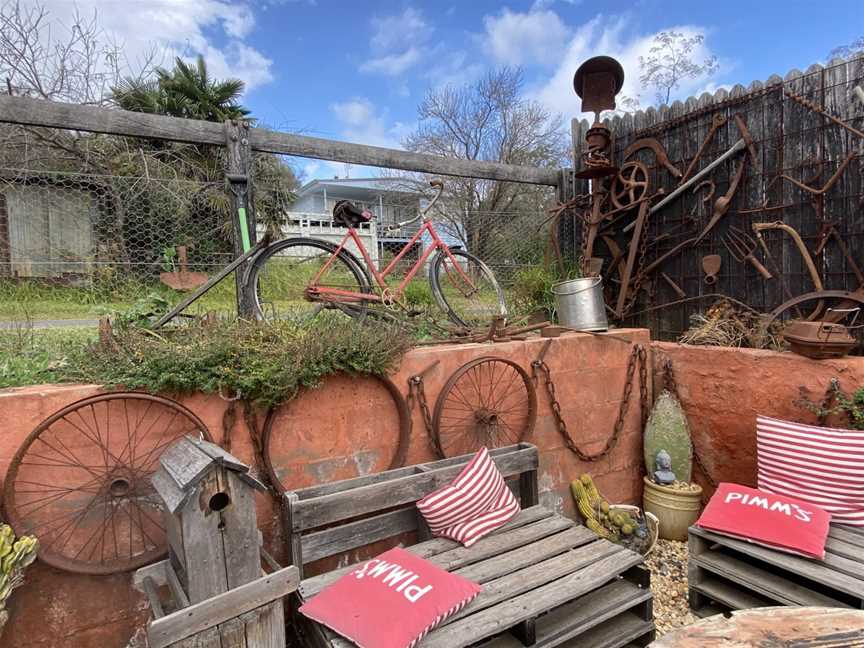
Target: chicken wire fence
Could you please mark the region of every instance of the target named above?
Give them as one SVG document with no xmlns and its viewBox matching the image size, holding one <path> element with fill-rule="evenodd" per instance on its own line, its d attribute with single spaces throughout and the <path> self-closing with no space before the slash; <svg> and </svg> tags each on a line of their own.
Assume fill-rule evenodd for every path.
<svg viewBox="0 0 864 648">
<path fill-rule="evenodd" d="M 0 319 L 15 320 L 91 319 L 128 310 L 141 303 L 173 305 L 185 296 L 176 286 L 182 273 L 186 292 L 234 260 L 232 197 L 224 178 L 224 151 L 219 147 L 158 142 L 46 129 L 4 126 L 0 138 Z M 448 245 L 469 251 L 487 263 L 508 291 L 524 283 L 542 263 L 549 238 L 544 205 L 495 212 L 446 208 L 434 216 L 436 231 Z M 296 212 L 284 166 L 271 155 L 257 160 L 253 186 L 259 235 L 268 228 L 279 236 L 314 236 L 337 242 L 346 231 L 332 221 L 332 210 L 325 205 L 316 213 Z M 394 205 L 380 198 L 371 208 L 376 221 L 361 230 L 361 237 L 378 269 L 383 268 L 412 237 L 420 223 L 393 232 L 387 226 L 416 214 L 420 196 Z M 192 312 L 236 313 L 235 283 L 230 275 L 190 308 Z M 404 270 L 417 259 L 431 240 L 425 236 L 403 257 Z M 427 277 L 424 267 L 417 279 Z"/>
</svg>

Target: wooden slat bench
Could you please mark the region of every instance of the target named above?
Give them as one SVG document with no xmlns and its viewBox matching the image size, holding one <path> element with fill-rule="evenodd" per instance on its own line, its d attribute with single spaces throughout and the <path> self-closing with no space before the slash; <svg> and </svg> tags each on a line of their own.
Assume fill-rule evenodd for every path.
<svg viewBox="0 0 864 648">
<path fill-rule="evenodd" d="M 301 583 L 294 601 L 295 608 L 356 567 L 349 565 L 315 575 L 306 575 L 303 568 L 314 561 L 340 556 L 378 542 L 374 554 L 396 544 L 442 568 L 482 584 L 482 592 L 471 603 L 418 644 L 424 648 L 452 648 L 479 645 L 489 648 L 573 646 L 590 647 L 645 646 L 653 640 L 654 630 L 649 575 L 639 555 L 600 538 L 586 528 L 539 505 L 537 477 L 538 453 L 535 446 L 524 443 L 494 450 L 490 454 L 523 506 L 521 512 L 504 526 L 469 548 L 447 539 L 431 538 L 415 505 L 416 501 L 457 476 L 471 456 L 452 458 L 289 492 L 285 496 L 285 527 L 290 539 L 290 563 L 301 569 Z M 350 648 L 354 644 L 296 613 L 295 618 L 305 642 L 318 647 Z"/>
<path fill-rule="evenodd" d="M 704 616 L 720 611 L 745 609 L 779 605 L 790 606 L 813 606 L 864 609 L 864 530 L 831 524 L 824 561 L 808 559 L 693 527 L 689 528 L 689 601 L 694 613 Z"/>
</svg>

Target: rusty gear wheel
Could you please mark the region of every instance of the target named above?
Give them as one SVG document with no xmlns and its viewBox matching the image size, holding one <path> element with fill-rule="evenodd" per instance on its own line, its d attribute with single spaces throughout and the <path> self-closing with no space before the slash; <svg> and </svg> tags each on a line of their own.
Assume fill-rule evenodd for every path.
<svg viewBox="0 0 864 648">
<path fill-rule="evenodd" d="M 611 193 L 611 199 L 616 208 L 623 209 L 632 206 L 637 202 L 648 195 L 649 186 L 648 169 L 643 163 L 636 161 L 629 161 L 624 164 L 612 182 Z"/>
<path fill-rule="evenodd" d="M 211 440 L 208 430 L 201 420 L 185 407 L 169 399 L 138 392 L 117 392 L 88 397 L 66 406 L 43 421 L 30 434 L 12 459 L 4 486 L 4 501 L 7 516 L 17 535 L 34 534 L 39 540 L 39 558 L 48 564 L 67 571 L 86 574 L 107 574 L 130 571 L 161 558 L 168 551 L 162 516 L 163 504 L 150 482 L 163 450 L 186 434 Z"/>
</svg>

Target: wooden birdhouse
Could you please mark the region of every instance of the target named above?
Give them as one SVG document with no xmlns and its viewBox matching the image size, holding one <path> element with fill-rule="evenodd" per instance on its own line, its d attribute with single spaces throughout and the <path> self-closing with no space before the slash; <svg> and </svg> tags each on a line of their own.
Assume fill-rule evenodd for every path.
<svg viewBox="0 0 864 648">
<path fill-rule="evenodd" d="M 255 491 L 267 489 L 250 474 L 247 466 L 214 444 L 187 436 L 170 446 L 160 458 L 160 467 L 151 479 L 156 492 L 164 504 L 164 521 L 169 551 L 168 560 L 138 570 L 134 581 L 148 595 L 155 618 L 148 626 L 150 648 L 197 646 L 252 648 L 283 648 L 285 644 L 284 613 L 281 598 L 297 587 L 298 575 L 295 567 L 280 568 L 263 550 L 256 517 Z M 164 605 L 156 589 L 165 585 L 172 595 L 170 603 Z M 277 571 L 266 575 L 262 570 L 262 558 Z M 174 607 L 175 612 L 166 614 L 167 605 Z"/>
</svg>

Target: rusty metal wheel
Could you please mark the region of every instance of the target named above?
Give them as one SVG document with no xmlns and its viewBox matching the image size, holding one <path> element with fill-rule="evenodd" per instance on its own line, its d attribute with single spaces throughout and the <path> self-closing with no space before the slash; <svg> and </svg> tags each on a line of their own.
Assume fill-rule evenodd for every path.
<svg viewBox="0 0 864 648">
<path fill-rule="evenodd" d="M 637 161 L 629 161 L 624 164 L 612 182 L 611 193 L 611 199 L 616 208 L 621 209 L 634 205 L 638 201 L 647 196 L 649 188 L 648 170 L 645 165 Z"/>
<path fill-rule="evenodd" d="M 458 369 L 447 381 L 437 399 L 433 417 L 433 440 L 440 457 L 450 457 L 472 453 L 484 446 L 490 448 L 515 444 L 526 438 L 533 430 L 536 421 L 537 401 L 535 388 L 527 372 L 511 360 L 495 357 L 481 357 L 467 363 Z"/>
<path fill-rule="evenodd" d="M 39 559 L 57 568 L 82 574 L 108 574 L 129 571 L 157 560 L 167 552 L 167 544 L 162 518 L 162 503 L 150 481 L 163 450 L 186 434 L 210 440 L 209 432 L 198 417 L 178 403 L 166 398 L 135 392 L 117 392 L 88 397 L 64 407 L 39 424 L 30 434 L 12 459 L 4 486 L 5 513 L 17 535 L 32 534 L 39 539 Z"/>
<path fill-rule="evenodd" d="M 396 444 L 388 465 L 383 467 L 384 471 L 404 466 L 410 442 L 412 427 L 411 415 L 406 401 L 398 387 L 386 376 L 369 375 L 368 377 L 374 379 L 384 387 L 391 398 L 395 407 L 398 418 L 398 434 Z M 282 482 L 280 473 L 285 474 L 285 467 L 280 471 L 274 460 L 273 446 L 279 433 L 274 428 L 276 416 L 272 413 L 265 420 L 262 432 L 263 461 L 272 485 L 282 495 L 288 490 Z"/>
</svg>

